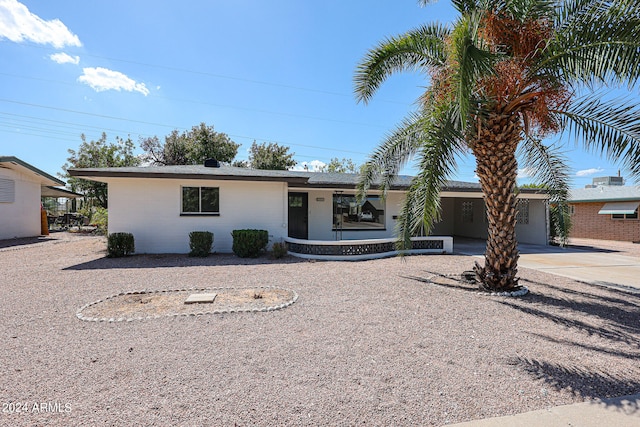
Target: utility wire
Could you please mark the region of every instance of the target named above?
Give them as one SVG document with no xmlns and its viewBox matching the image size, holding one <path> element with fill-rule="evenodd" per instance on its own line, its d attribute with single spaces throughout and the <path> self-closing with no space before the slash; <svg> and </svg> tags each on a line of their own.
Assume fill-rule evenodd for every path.
<svg viewBox="0 0 640 427">
<path fill-rule="evenodd" d="M 140 121 L 129 119 L 103 115 L 66 109 L 61 108 L 10 100 L 0 99 L 0 102 L 5 102 L 29 106 L 46 109 L 50 109 L 59 111 L 68 112 L 103 118 L 108 118 L 113 120 L 117 120 L 154 125 L 158 125 L 166 127 L 171 127 L 171 126 L 156 124 L 158 123 Z M 274 142 L 283 145 L 330 151 L 341 152 L 355 154 L 366 155 L 367 153 L 357 151 L 340 149 L 309 145 L 294 143 L 288 143 L 280 141 L 275 141 L 268 138 L 258 138 L 250 136 L 234 134 L 226 134 L 231 137 L 252 140 L 258 140 Z M 54 121 L 49 119 L 43 119 L 32 116 L 21 116 L 24 117 L 48 121 Z M 132 135 L 145 136 L 137 132 L 125 132 L 129 135 Z M 42 136 L 40 135 L 29 134 L 15 131 L 14 133 L 35 136 Z M 76 124 L 71 122 L 61 122 L 68 124 Z M 0 112 L 0 114 L 13 114 L 11 113 Z M 47 130 L 43 128 L 42 132 L 47 132 Z M 172 127 L 175 129 L 181 129 L 177 127 Z M 85 126 L 81 124 L 77 124 L 79 126 Z M 93 127 L 99 129 L 101 128 Z"/>
<path fill-rule="evenodd" d="M 160 99 L 175 102 L 180 102 L 200 105 L 204 105 L 218 108 L 233 109 L 243 111 L 257 112 L 263 114 L 269 114 L 295 118 L 331 122 L 368 127 L 383 128 L 382 126 L 366 123 L 319 117 L 292 113 L 280 112 L 269 110 L 223 104 L 218 104 L 205 101 L 191 100 L 187 99 L 173 98 L 151 94 L 147 97 L 151 98 Z M 30 76 L 19 75 L 0 72 L 0 76 L 5 76 L 9 77 L 40 81 L 51 83 L 75 86 L 73 83 Z"/>
<path fill-rule="evenodd" d="M 238 81 L 242 82 L 289 89 L 322 94 L 343 97 L 353 98 L 353 94 L 348 94 L 321 89 L 290 85 L 276 82 L 263 81 L 232 76 L 204 71 L 158 64 L 154 64 L 124 59 L 103 56 L 70 50 L 66 48 L 66 52 L 78 56 L 102 59 L 109 61 L 125 63 L 147 67 L 167 70 L 181 73 L 185 73 L 205 76 L 214 78 Z M 52 52 L 57 52 L 60 50 L 45 46 L 39 45 L 31 42 L 27 42 L 22 44 L 28 47 L 35 48 Z M 382 99 L 377 98 L 377 102 L 381 102 L 407 106 L 408 104 L 404 102 Z"/>
</svg>

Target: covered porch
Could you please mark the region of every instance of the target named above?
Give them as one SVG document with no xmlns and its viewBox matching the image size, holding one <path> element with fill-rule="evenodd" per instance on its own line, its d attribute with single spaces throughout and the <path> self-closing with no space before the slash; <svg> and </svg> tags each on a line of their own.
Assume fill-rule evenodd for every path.
<svg viewBox="0 0 640 427">
<path fill-rule="evenodd" d="M 353 187 L 344 189 L 326 188 L 288 188 L 287 215 L 288 233 L 285 239 L 291 255 L 303 258 L 334 260 L 356 260 L 380 258 L 398 254 L 395 248 L 395 229 L 405 194 L 403 190 L 390 191 L 384 199 L 379 192 L 371 191 L 365 200 L 357 201 L 355 191 Z M 464 182 L 469 187 L 449 188 L 441 193 L 442 216 L 440 222 L 436 223 L 430 235 L 413 238 L 413 248 L 406 254 L 433 254 L 454 253 L 454 237 L 487 239 L 487 221 L 483 196 L 479 189 Z M 532 191 L 522 191 L 518 197 L 518 213 L 516 231 L 519 242 L 546 246 L 549 233 L 547 195 Z"/>
</svg>

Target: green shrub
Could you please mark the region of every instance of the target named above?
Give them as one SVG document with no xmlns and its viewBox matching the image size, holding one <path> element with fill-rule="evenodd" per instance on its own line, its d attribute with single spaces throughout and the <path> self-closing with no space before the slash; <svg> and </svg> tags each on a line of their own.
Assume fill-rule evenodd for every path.
<svg viewBox="0 0 640 427">
<path fill-rule="evenodd" d="M 194 257 L 207 257 L 211 251 L 213 243 L 213 233 L 206 231 L 194 231 L 189 233 L 190 245 L 190 251 L 189 256 Z"/>
<path fill-rule="evenodd" d="M 90 225 L 95 225 L 99 234 L 105 233 L 108 228 L 108 213 L 107 209 L 100 207 L 95 207 L 93 213 L 92 217 L 90 221 Z"/>
<path fill-rule="evenodd" d="M 288 252 L 288 250 L 286 242 L 275 242 L 272 246 L 272 253 L 274 258 L 277 259 L 283 258 Z"/>
<path fill-rule="evenodd" d="M 243 258 L 252 257 L 254 258 L 259 256 L 261 252 L 265 249 L 268 243 L 268 232 L 264 230 L 243 229 L 245 230 L 232 230 L 233 242 L 232 251 L 238 256 Z"/>
<path fill-rule="evenodd" d="M 107 251 L 107 257 L 122 257 L 127 256 L 131 254 L 135 251 L 134 238 L 133 234 L 129 233 L 120 232 L 109 234 L 108 238 Z"/>
</svg>

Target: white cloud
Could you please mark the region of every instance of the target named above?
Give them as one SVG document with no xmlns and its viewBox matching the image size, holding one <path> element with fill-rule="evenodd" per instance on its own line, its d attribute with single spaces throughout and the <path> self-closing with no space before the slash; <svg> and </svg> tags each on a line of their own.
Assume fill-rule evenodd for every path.
<svg viewBox="0 0 640 427">
<path fill-rule="evenodd" d="M 147 96 L 150 92 L 144 83 L 139 83 L 120 72 L 98 67 L 94 68 L 83 68 L 83 75 L 78 78 L 79 81 L 88 85 L 96 91 L 99 92 L 110 90 L 115 90 L 119 91 L 124 90 L 130 92 L 135 91 Z"/>
<path fill-rule="evenodd" d="M 525 167 L 525 168 L 518 169 L 517 176 L 517 178 L 523 179 L 532 177 L 535 173 L 534 169 L 529 167 Z"/>
<path fill-rule="evenodd" d="M 62 52 L 58 53 L 56 53 L 49 56 L 51 60 L 59 64 L 70 63 L 78 65 L 80 60 L 79 56 L 72 56 L 66 53 Z"/>
<path fill-rule="evenodd" d="M 601 168 L 589 168 L 591 169 L 580 170 L 576 172 L 576 176 L 579 177 L 583 177 L 588 176 L 605 171 Z"/>
<path fill-rule="evenodd" d="M 317 160 L 313 160 L 309 162 L 303 162 L 299 163 L 290 170 L 296 171 L 300 171 L 319 172 L 323 170 L 327 165 L 327 164 L 321 161 Z"/>
<path fill-rule="evenodd" d="M 20 3 L 16 0 L 0 0 L 0 39 L 5 38 L 11 41 L 16 42 L 30 41 L 40 44 L 48 44 L 58 48 L 62 48 L 66 46 L 82 46 L 78 36 L 74 34 L 58 19 L 46 21 L 31 13 L 26 6 Z"/>
</svg>

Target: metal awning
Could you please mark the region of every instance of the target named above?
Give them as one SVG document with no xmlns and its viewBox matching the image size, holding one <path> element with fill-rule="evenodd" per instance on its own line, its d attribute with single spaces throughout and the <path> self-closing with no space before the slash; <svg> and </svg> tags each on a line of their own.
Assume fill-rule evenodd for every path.
<svg viewBox="0 0 640 427">
<path fill-rule="evenodd" d="M 606 203 L 603 207 L 597 214 L 634 214 L 640 205 L 640 201 L 634 201 L 632 202 L 616 202 Z"/>
<path fill-rule="evenodd" d="M 51 186 L 41 186 L 41 197 L 67 198 L 80 198 L 85 197 L 81 194 L 77 193 L 61 188 L 58 188 Z"/>
</svg>

